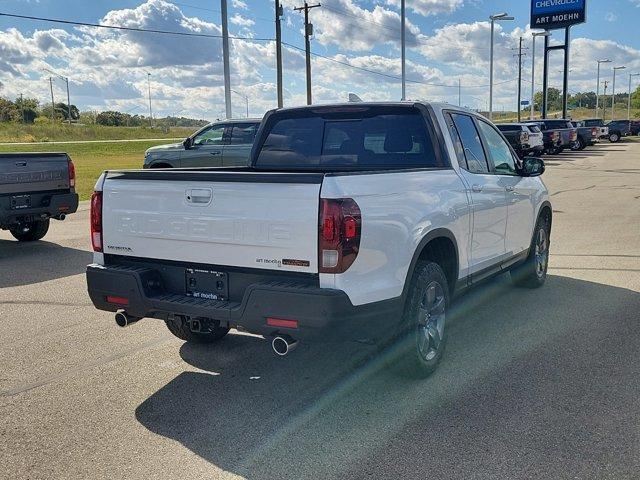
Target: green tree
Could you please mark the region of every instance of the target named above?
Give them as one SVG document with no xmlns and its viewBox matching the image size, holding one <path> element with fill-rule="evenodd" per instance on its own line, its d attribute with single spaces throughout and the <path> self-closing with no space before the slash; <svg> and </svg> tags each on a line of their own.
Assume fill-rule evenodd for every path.
<svg viewBox="0 0 640 480">
<path fill-rule="evenodd" d="M 15 109 L 13 117 L 13 120 L 17 122 L 22 122 L 32 124 L 38 116 L 39 112 L 38 113 L 39 102 L 36 98 L 25 98 L 17 98 L 15 102 Z"/>
<path fill-rule="evenodd" d="M 562 109 L 562 98 L 561 91 L 556 88 L 550 87 L 548 90 L 548 103 L 547 103 L 549 111 L 560 110 Z M 534 98 L 535 103 L 541 111 L 543 100 L 543 94 L 540 90 L 540 92 L 535 93 Z"/>
</svg>

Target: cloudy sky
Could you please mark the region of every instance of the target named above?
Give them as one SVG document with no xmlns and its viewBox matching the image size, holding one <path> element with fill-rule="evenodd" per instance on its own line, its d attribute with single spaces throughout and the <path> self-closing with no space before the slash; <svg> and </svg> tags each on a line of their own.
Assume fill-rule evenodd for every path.
<svg viewBox="0 0 640 480">
<path fill-rule="evenodd" d="M 147 110 L 147 73 L 151 73 L 151 88 L 155 116 L 174 114 L 214 119 L 223 116 L 224 108 L 221 50 L 221 40 L 214 38 L 169 35 L 74 26 L 0 16 L 0 96 L 14 98 L 20 93 L 46 101 L 50 98 L 47 68 L 69 77 L 72 101 L 82 109 L 116 109 L 144 114 Z M 517 19 L 499 24 L 496 42 L 496 109 L 514 109 L 517 84 L 517 61 L 513 51 L 521 35 L 530 49 L 529 0 L 406 0 L 408 12 L 407 58 L 408 98 L 458 102 L 458 81 L 462 86 L 462 103 L 472 108 L 486 108 L 488 96 L 489 14 L 507 11 Z M 393 100 L 400 99 L 399 0 L 322 0 L 322 7 L 310 12 L 316 33 L 312 41 L 313 94 L 316 102 L 344 101 L 350 91 L 370 100 Z M 0 12 L 101 24 L 216 36 L 220 33 L 220 0 L 187 0 L 175 2 L 159 0 L 0 0 Z M 570 91 L 596 90 L 596 59 L 610 58 L 615 64 L 629 67 L 618 81 L 618 92 L 628 87 L 628 73 L 640 72 L 640 37 L 636 29 L 640 21 L 640 0 L 588 0 L 588 22 L 573 29 Z M 260 115 L 276 105 L 273 9 L 273 0 L 229 0 L 230 34 L 244 39 L 231 41 L 232 88 L 250 99 L 250 115 Z M 284 56 L 285 106 L 305 103 L 304 55 L 298 48 L 303 47 L 302 15 L 292 10 L 303 0 L 282 0 L 285 7 L 283 26 Z M 558 51 L 551 59 L 552 86 L 561 86 L 562 55 Z M 234 116 L 243 116 L 246 108 L 243 96 L 233 93 Z M 525 92 L 530 92 L 531 49 L 525 58 Z M 62 81 L 55 80 L 54 93 L 61 101 L 65 95 Z M 604 65 L 602 79 L 611 78 L 610 65 Z"/>
</svg>

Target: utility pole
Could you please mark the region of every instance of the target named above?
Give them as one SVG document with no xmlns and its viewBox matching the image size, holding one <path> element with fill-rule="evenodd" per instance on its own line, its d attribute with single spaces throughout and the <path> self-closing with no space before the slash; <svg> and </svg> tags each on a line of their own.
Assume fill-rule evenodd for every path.
<svg viewBox="0 0 640 480">
<path fill-rule="evenodd" d="M 522 122 L 521 121 L 521 108 L 522 86 L 522 56 L 526 55 L 523 51 L 523 43 L 524 39 L 521 35 L 519 42 L 518 53 L 514 56 L 518 56 L 518 69 L 519 73 L 518 80 L 518 88 L 517 101 L 518 103 L 517 107 L 518 123 Z"/>
<path fill-rule="evenodd" d="M 458 87 L 458 97 L 459 103 L 458 101 L 458 106 L 461 107 L 461 99 L 462 95 L 461 90 L 461 78 L 459 78 Z"/>
<path fill-rule="evenodd" d="M 404 101 L 406 100 L 406 38 L 405 34 L 406 30 L 406 15 L 405 0 L 401 0 L 401 66 L 402 88 L 402 95 L 401 100 Z"/>
<path fill-rule="evenodd" d="M 613 62 L 609 59 L 604 59 L 606 60 L 597 60 L 597 81 L 596 102 L 596 115 L 599 115 L 599 103 L 600 83 L 600 65 L 603 63 L 609 63 Z"/>
<path fill-rule="evenodd" d="M 23 94 L 21 93 L 19 94 L 20 98 L 20 105 L 21 111 L 22 123 L 26 123 L 24 109 Z M 631 86 L 631 81 L 630 84 Z"/>
<path fill-rule="evenodd" d="M 221 9 L 223 54 L 224 87 L 225 89 L 225 102 L 226 118 L 229 119 L 232 117 L 231 94 L 230 77 L 229 46 L 228 22 L 227 13 L 227 0 L 221 0 Z"/>
<path fill-rule="evenodd" d="M 281 26 L 280 18 L 283 14 L 283 8 L 280 4 L 280 0 L 275 0 L 275 20 L 276 42 L 276 58 L 277 76 L 276 80 L 277 86 L 277 100 L 278 108 L 283 108 L 283 81 L 282 58 L 282 49 Z"/>
<path fill-rule="evenodd" d="M 297 7 L 293 9 L 296 11 L 304 11 L 305 39 L 306 65 L 306 76 L 307 98 L 307 105 L 312 105 L 311 79 L 311 63 L 310 40 L 310 36 L 313 35 L 313 25 L 309 21 L 309 10 L 321 6 L 321 4 L 309 5 L 306 1 L 303 7 Z"/>
<path fill-rule="evenodd" d="M 640 73 L 636 73 L 634 74 L 629 74 L 629 80 L 628 101 L 628 120 L 631 120 L 631 106 L 632 86 L 632 77 L 640 77 Z"/>
<path fill-rule="evenodd" d="M 50 91 L 51 95 L 52 111 L 51 117 L 52 121 L 52 125 L 55 121 L 55 106 L 53 88 L 53 81 L 52 77 L 49 77 Z"/>
<path fill-rule="evenodd" d="M 151 96 L 150 79 L 151 73 L 147 72 L 148 88 L 149 111 L 149 123 L 151 128 L 153 128 L 153 118 L 152 111 Z"/>
</svg>

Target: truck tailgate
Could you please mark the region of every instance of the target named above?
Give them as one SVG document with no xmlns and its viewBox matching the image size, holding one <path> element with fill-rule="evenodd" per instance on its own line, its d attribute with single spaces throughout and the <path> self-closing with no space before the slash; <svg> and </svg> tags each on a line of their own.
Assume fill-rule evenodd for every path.
<svg viewBox="0 0 640 480">
<path fill-rule="evenodd" d="M 314 273 L 318 271 L 317 258 L 319 194 L 323 176 L 319 174 L 274 174 L 251 172 L 132 171 L 108 174 L 103 185 L 103 237 L 104 253 L 143 258 L 150 258 L 202 264 Z"/>
<path fill-rule="evenodd" d="M 0 194 L 26 194 L 33 192 L 64 190 L 69 190 L 69 168 L 68 164 L 69 158 L 66 154 L 60 153 L 7 153 L 0 155 Z"/>
</svg>

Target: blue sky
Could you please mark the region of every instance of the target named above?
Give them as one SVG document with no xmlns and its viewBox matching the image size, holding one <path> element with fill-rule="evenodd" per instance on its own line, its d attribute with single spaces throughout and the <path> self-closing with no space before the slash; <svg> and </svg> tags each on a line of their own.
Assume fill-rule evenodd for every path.
<svg viewBox="0 0 640 480">
<path fill-rule="evenodd" d="M 175 114 L 217 118 L 223 109 L 220 40 L 108 31 L 0 17 L 0 95 L 12 98 L 20 92 L 46 101 L 49 95 L 47 67 L 70 77 L 72 101 L 84 109 L 117 109 L 143 113 L 148 71 L 151 75 L 152 94 L 158 115 Z M 488 15 L 507 10 L 517 20 L 500 24 L 496 41 L 496 108 L 513 109 L 518 64 L 512 50 L 522 34 L 530 48 L 529 0 L 407 0 L 409 29 L 408 40 L 408 97 L 458 103 L 458 80 L 462 83 L 462 103 L 473 108 L 485 108 L 487 100 L 489 34 Z M 322 7 L 310 13 L 316 30 L 311 49 L 319 55 L 313 59 L 314 99 L 319 102 L 342 101 L 352 91 L 366 99 L 393 100 L 400 97 L 399 72 L 399 0 L 325 0 Z M 76 21 L 189 32 L 220 33 L 220 0 L 186 0 L 172 3 L 161 0 L 0 0 L 0 12 L 67 19 Z M 640 71 L 640 36 L 633 33 L 640 19 L 640 0 L 588 0 L 588 23 L 573 28 L 570 90 L 595 90 L 596 58 L 607 58 L 629 67 L 617 84 L 626 91 L 627 73 Z M 272 42 L 232 41 L 232 83 L 235 90 L 250 97 L 251 115 L 258 115 L 275 106 L 275 60 Z M 273 38 L 273 0 L 229 0 L 230 33 L 251 38 Z M 285 47 L 285 104 L 292 105 L 304 103 L 304 60 L 300 51 Z M 302 1 L 284 0 L 283 41 L 302 48 L 302 15 L 291 9 Z M 552 57 L 551 84 L 560 86 L 561 55 Z M 524 91 L 530 92 L 531 50 L 525 58 Z M 240 115 L 244 108 L 243 97 L 234 94 L 234 113 Z M 63 87 L 58 81 L 54 94 L 63 95 Z M 612 76 L 607 65 L 602 79 Z"/>
</svg>

